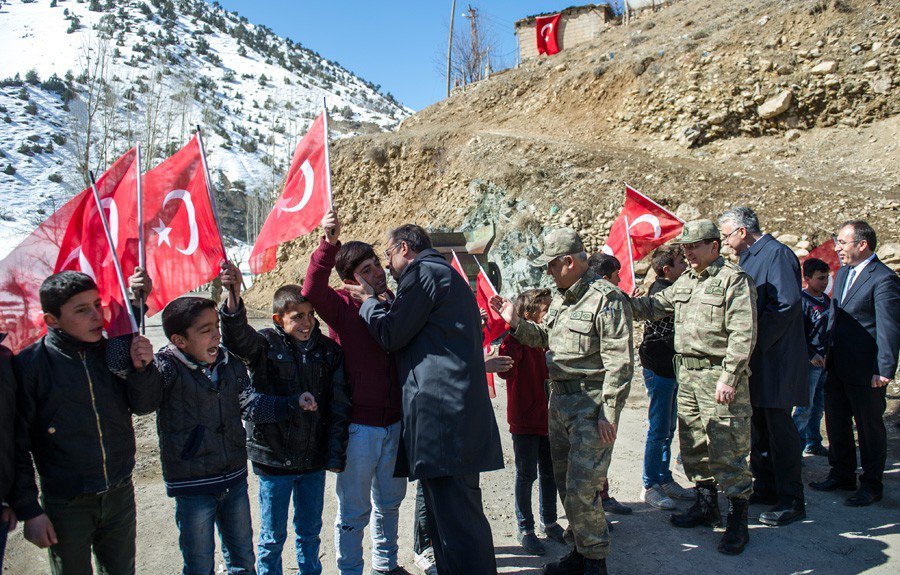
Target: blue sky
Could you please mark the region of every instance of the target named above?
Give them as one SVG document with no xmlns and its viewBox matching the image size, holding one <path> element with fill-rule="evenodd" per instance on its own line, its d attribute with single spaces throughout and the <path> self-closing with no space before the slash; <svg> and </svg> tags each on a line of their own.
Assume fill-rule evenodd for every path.
<svg viewBox="0 0 900 575">
<path fill-rule="evenodd" d="M 417 111 L 443 98 L 446 90 L 446 79 L 437 62 L 446 57 L 451 0 L 406 0 L 386 2 L 335 0 L 329 2 L 300 0 L 218 0 L 223 7 L 248 18 L 252 23 L 265 25 L 281 36 L 289 37 L 366 79 L 382 86 L 382 91 L 391 93 L 402 103 Z M 577 0 L 484 0 L 470 2 L 481 14 L 481 24 L 491 38 L 498 44 L 501 57 L 507 67 L 515 64 L 516 48 L 513 25 L 516 20 L 529 15 L 560 10 L 568 6 L 580 4 Z M 470 3 L 460 0 L 456 4 L 456 31 L 467 31 L 468 21 L 461 16 Z"/>
</svg>

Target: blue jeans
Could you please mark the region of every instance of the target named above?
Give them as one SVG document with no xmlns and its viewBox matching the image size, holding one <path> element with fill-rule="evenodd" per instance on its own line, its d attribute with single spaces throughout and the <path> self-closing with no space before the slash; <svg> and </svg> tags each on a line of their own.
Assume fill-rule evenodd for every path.
<svg viewBox="0 0 900 575">
<path fill-rule="evenodd" d="M 512 438 L 516 471 L 515 484 L 515 511 L 520 532 L 534 532 L 535 524 L 531 501 L 532 489 L 535 480 L 539 478 L 539 509 L 543 525 L 551 525 L 557 521 L 557 491 L 551 458 L 549 440 L 547 436 L 527 434 L 512 434 Z"/>
<path fill-rule="evenodd" d="M 808 371 L 809 407 L 795 407 L 792 417 L 795 425 L 806 448 L 822 446 L 821 423 L 824 412 L 824 392 L 825 372 L 823 368 L 810 364 Z"/>
<path fill-rule="evenodd" d="M 5 548 L 7 543 L 8 535 L 9 523 L 0 523 L 0 574 L 3 570 Z"/>
<path fill-rule="evenodd" d="M 321 575 L 322 568 L 319 558 L 320 536 L 324 500 L 325 470 L 303 474 L 287 475 L 259 475 L 259 500 L 261 520 L 257 570 L 260 575 L 282 575 L 282 550 L 287 537 L 288 508 L 293 495 L 294 513 L 295 548 L 299 575 Z"/>
<path fill-rule="evenodd" d="M 670 470 L 671 452 L 671 445 L 677 425 L 677 393 L 678 385 L 676 379 L 661 377 L 649 369 L 643 368 L 643 375 L 649 398 L 648 419 L 649 426 L 645 448 L 643 472 L 643 483 L 646 488 L 656 485 L 661 485 L 674 481 Z"/>
<path fill-rule="evenodd" d="M 184 562 L 183 575 L 213 575 L 215 559 L 214 527 L 218 528 L 226 565 L 230 575 L 250 575 L 254 573 L 253 539 L 251 517 L 247 486 L 246 482 L 217 495 L 195 495 L 175 497 L 176 513 L 176 523 L 180 531 L 179 542 Z"/>
<path fill-rule="evenodd" d="M 393 476 L 401 432 L 400 421 L 385 428 L 358 424 L 350 424 L 346 469 L 337 476 L 336 489 L 338 507 L 335 523 L 335 542 L 337 566 L 341 575 L 361 575 L 364 567 L 362 540 L 365 527 L 371 522 L 370 534 L 372 541 L 372 568 L 382 571 L 389 571 L 397 568 L 399 508 L 407 490 L 407 479 Z"/>
</svg>

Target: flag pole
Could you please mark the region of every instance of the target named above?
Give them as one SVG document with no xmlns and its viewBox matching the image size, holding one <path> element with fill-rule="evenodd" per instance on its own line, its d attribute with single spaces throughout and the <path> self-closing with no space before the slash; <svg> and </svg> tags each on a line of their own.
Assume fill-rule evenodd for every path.
<svg viewBox="0 0 900 575">
<path fill-rule="evenodd" d="M 140 141 L 135 146 L 136 152 L 136 163 L 137 177 L 136 181 L 137 213 L 139 250 L 138 256 L 139 260 L 138 266 L 146 273 L 146 256 L 143 217 L 143 198 Z M 141 335 L 145 335 L 146 331 L 145 318 L 145 303 L 146 295 L 142 291 L 139 298 L 140 328 Z"/>
<path fill-rule="evenodd" d="M 329 209 L 334 210 L 331 182 L 331 170 L 330 163 L 329 140 L 328 113 L 326 99 L 324 96 L 322 101 L 323 107 L 324 133 L 324 149 L 326 168 L 326 186 L 328 197 Z M 336 231 L 333 228 L 328 230 L 328 234 L 333 237 Z"/>
<path fill-rule="evenodd" d="M 102 207 L 101 197 L 97 188 L 93 171 L 89 171 L 89 176 L 94 198 L 98 209 L 104 231 L 111 253 L 112 259 L 123 298 L 124 304 L 127 309 L 129 317 L 131 323 L 132 333 L 137 332 L 137 323 L 130 305 L 128 304 L 129 300 L 120 262 L 116 252 L 115 245 L 110 229 L 109 223 L 106 215 Z"/>
<path fill-rule="evenodd" d="M 227 261 L 227 255 L 225 250 L 217 208 L 214 190 L 208 167 L 202 133 L 199 123 L 196 127 L 202 165 L 203 165 L 205 179 L 208 193 L 214 218 L 219 235 L 220 243 L 222 249 L 222 253 L 226 256 L 225 261 Z M 233 299 L 237 304 L 238 300 L 235 287 L 230 286 L 229 291 Z"/>
<path fill-rule="evenodd" d="M 628 248 L 628 255 L 632 281 L 632 287 L 630 293 L 626 294 L 630 297 L 633 294 L 636 287 L 636 279 L 634 269 L 634 261 L 632 249 L 632 244 L 628 219 L 628 215 L 623 213 L 625 228 L 626 243 Z"/>
</svg>

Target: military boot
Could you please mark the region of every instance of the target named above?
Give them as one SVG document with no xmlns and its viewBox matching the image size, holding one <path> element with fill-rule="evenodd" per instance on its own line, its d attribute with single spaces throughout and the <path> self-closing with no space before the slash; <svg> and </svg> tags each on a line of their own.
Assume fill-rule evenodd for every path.
<svg viewBox="0 0 900 575">
<path fill-rule="evenodd" d="M 729 512 L 726 522 L 726 530 L 718 545 L 718 550 L 723 553 L 731 555 L 736 555 L 741 553 L 749 541 L 748 524 L 748 508 L 749 504 L 746 499 L 733 498 L 729 498 Z"/>
<path fill-rule="evenodd" d="M 583 575 L 607 575 L 607 571 L 605 559 L 590 559 L 584 558 L 584 566 Z"/>
<path fill-rule="evenodd" d="M 545 565 L 543 571 L 544 575 L 581 575 L 585 573 L 585 565 L 586 561 L 583 555 L 582 556 L 574 547 L 571 552 L 565 556 L 559 561 Z"/>
<path fill-rule="evenodd" d="M 721 523 L 721 517 L 718 505 L 717 491 L 714 483 L 698 483 L 696 490 L 696 498 L 694 503 L 686 512 L 679 514 L 671 514 L 670 519 L 671 523 L 678 527 L 689 528 L 703 525 L 713 527 Z"/>
</svg>

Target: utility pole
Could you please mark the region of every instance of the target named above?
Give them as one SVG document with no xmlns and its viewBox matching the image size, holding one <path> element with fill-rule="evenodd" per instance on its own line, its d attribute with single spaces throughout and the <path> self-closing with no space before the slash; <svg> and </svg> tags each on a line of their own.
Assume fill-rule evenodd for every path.
<svg viewBox="0 0 900 575">
<path fill-rule="evenodd" d="M 446 87 L 447 97 L 450 97 L 451 85 L 451 63 L 452 53 L 453 37 L 454 21 L 456 0 L 452 0 L 451 9 L 451 15 L 449 29 L 448 49 L 447 56 L 447 85 Z"/>
<path fill-rule="evenodd" d="M 474 75 L 481 73 L 481 56 L 478 35 L 476 9 L 469 5 L 467 18 L 470 20 L 470 29 L 471 56 L 472 60 L 471 65 L 471 72 L 473 75 L 469 82 L 473 82 L 477 79 Z"/>
</svg>

